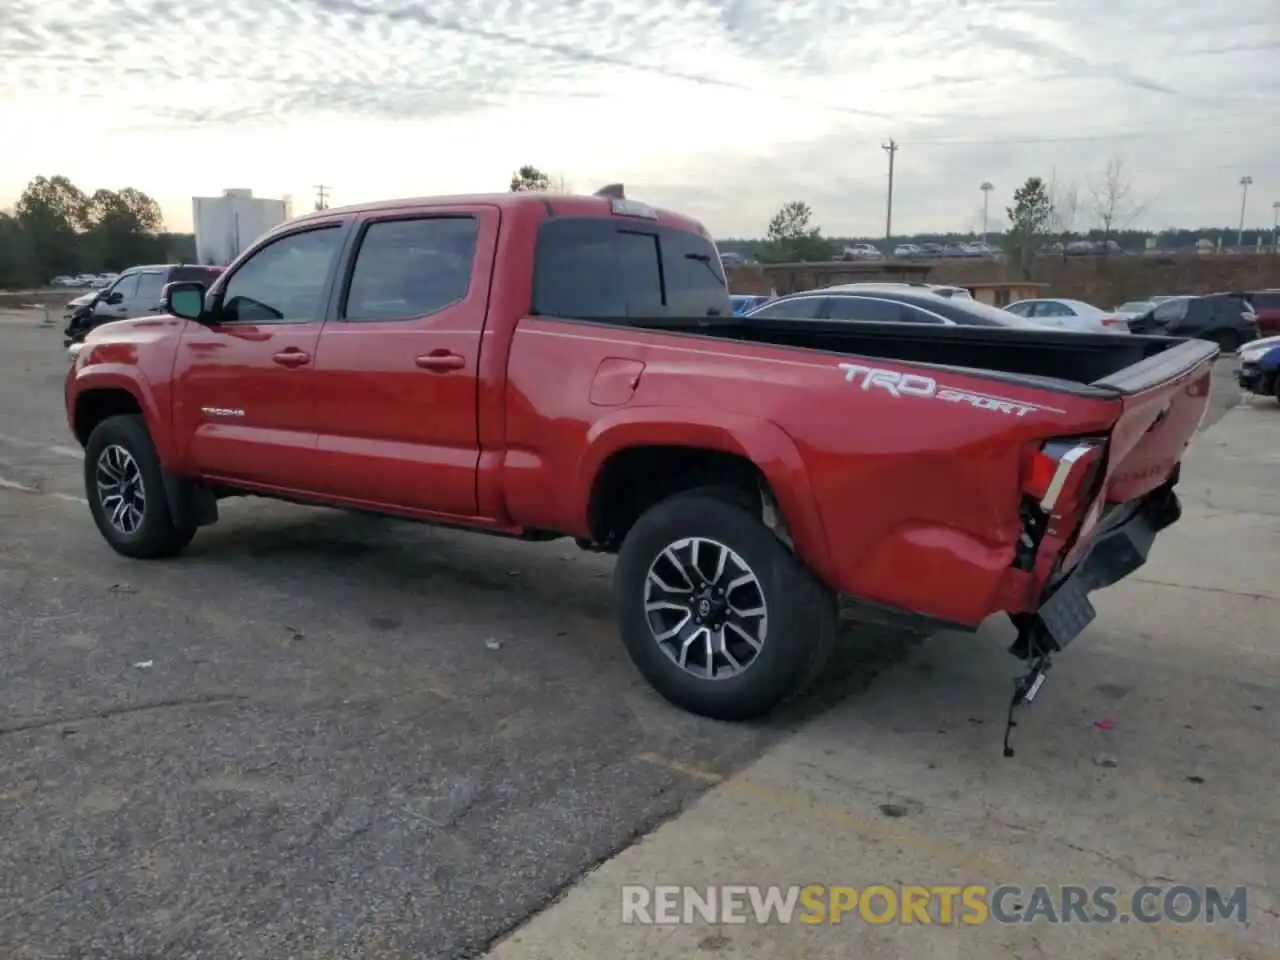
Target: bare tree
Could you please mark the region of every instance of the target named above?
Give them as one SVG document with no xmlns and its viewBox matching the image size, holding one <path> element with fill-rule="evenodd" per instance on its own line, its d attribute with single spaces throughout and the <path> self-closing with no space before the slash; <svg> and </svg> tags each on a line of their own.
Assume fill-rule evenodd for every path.
<svg viewBox="0 0 1280 960">
<path fill-rule="evenodd" d="M 1101 175 L 1090 187 L 1090 205 L 1093 213 L 1104 234 L 1104 243 L 1111 238 L 1112 231 L 1126 228 L 1139 214 L 1144 206 L 1132 194 L 1132 186 L 1126 177 L 1121 158 L 1116 156 L 1109 159 Z"/>
<path fill-rule="evenodd" d="M 1058 179 L 1055 169 L 1051 174 L 1048 190 L 1048 197 L 1051 206 L 1048 227 L 1048 232 L 1057 239 L 1062 248 L 1062 253 L 1065 258 L 1066 247 L 1074 234 L 1079 208 L 1079 188 L 1075 183 Z"/>
</svg>

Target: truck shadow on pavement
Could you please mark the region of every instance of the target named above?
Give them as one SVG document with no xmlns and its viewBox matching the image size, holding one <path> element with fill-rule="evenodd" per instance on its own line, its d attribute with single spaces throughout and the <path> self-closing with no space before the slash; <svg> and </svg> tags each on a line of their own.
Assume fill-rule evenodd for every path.
<svg viewBox="0 0 1280 960">
<path fill-rule="evenodd" d="M 233 501 L 224 521 L 201 532 L 185 556 L 181 566 L 198 564 L 202 569 L 321 598 L 355 597 L 369 604 L 367 623 L 380 632 L 423 622 L 418 614 L 424 606 L 443 600 L 471 605 L 480 630 L 501 608 L 531 620 L 562 618 L 566 629 L 556 632 L 557 652 L 598 668 L 604 663 L 621 677 L 635 675 L 613 624 L 613 557 L 582 552 L 569 540 L 531 544 L 363 514 L 305 508 L 303 515 L 244 523 Z M 841 641 L 825 673 L 805 695 L 759 723 L 767 728 L 788 729 L 798 726 L 850 694 L 871 684 L 878 674 L 904 661 L 926 635 L 843 620 Z M 593 631 L 572 629 L 583 621 L 592 621 Z M 271 505 L 275 511 L 298 509 Z"/>
</svg>

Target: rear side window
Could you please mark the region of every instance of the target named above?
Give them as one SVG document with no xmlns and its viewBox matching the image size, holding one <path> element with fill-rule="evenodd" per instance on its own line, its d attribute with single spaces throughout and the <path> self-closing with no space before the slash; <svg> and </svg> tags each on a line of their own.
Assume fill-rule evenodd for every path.
<svg viewBox="0 0 1280 960">
<path fill-rule="evenodd" d="M 452 216 L 372 222 L 366 230 L 357 253 L 343 316 L 348 321 L 383 321 L 416 318 L 434 314 L 466 298 L 470 286 L 476 251 L 479 225 L 476 218 Z"/>
<path fill-rule="evenodd" d="M 620 222 L 613 218 L 567 218 L 548 221 L 541 226 L 537 245 L 532 309 L 535 314 L 570 318 L 614 320 L 632 317 L 683 317 L 732 316 L 731 303 L 715 247 L 709 240 L 696 234 L 637 221 Z"/>
<path fill-rule="evenodd" d="M 849 320 L 867 322 L 911 323 L 942 324 L 942 320 L 908 304 L 895 301 L 855 297 L 837 297 L 832 299 L 827 315 L 832 319 Z"/>
<path fill-rule="evenodd" d="M 164 274 L 157 272 L 148 272 L 139 275 L 138 285 L 135 296 L 137 300 L 159 303 L 165 281 Z"/>
<path fill-rule="evenodd" d="M 1280 309 L 1280 292 L 1260 292 L 1251 294 L 1251 300 L 1254 310 L 1275 310 Z"/>
<path fill-rule="evenodd" d="M 809 296 L 775 301 L 751 314 L 751 319 L 813 319 L 817 318 L 822 309 L 823 305 L 829 298 L 817 296 Z"/>
</svg>

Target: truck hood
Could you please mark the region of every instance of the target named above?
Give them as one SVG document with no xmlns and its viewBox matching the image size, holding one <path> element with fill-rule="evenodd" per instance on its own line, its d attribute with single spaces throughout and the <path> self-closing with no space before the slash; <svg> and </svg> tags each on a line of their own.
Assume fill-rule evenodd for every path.
<svg viewBox="0 0 1280 960">
<path fill-rule="evenodd" d="M 91 330 L 86 336 L 85 341 L 86 345 L 93 346 L 118 342 L 141 342 L 158 338 L 172 332 L 186 322 L 171 316 L 164 315 L 143 317 L 110 321 Z"/>
</svg>

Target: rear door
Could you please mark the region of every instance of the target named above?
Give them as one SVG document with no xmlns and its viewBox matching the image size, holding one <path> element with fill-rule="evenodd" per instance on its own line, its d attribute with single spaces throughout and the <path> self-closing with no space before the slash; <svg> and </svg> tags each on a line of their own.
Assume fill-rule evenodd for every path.
<svg viewBox="0 0 1280 960">
<path fill-rule="evenodd" d="M 479 358 L 500 219 L 497 207 L 469 205 L 426 212 L 368 219 L 359 226 L 338 293 L 336 314 L 320 334 L 315 374 L 318 481 L 327 495 L 413 510 L 469 517 L 477 513 Z"/>
<path fill-rule="evenodd" d="M 141 271 L 138 275 L 138 283 L 130 309 L 130 315 L 135 317 L 159 314 L 163 311 L 162 294 L 166 281 L 167 271 L 163 269 Z"/>
</svg>

